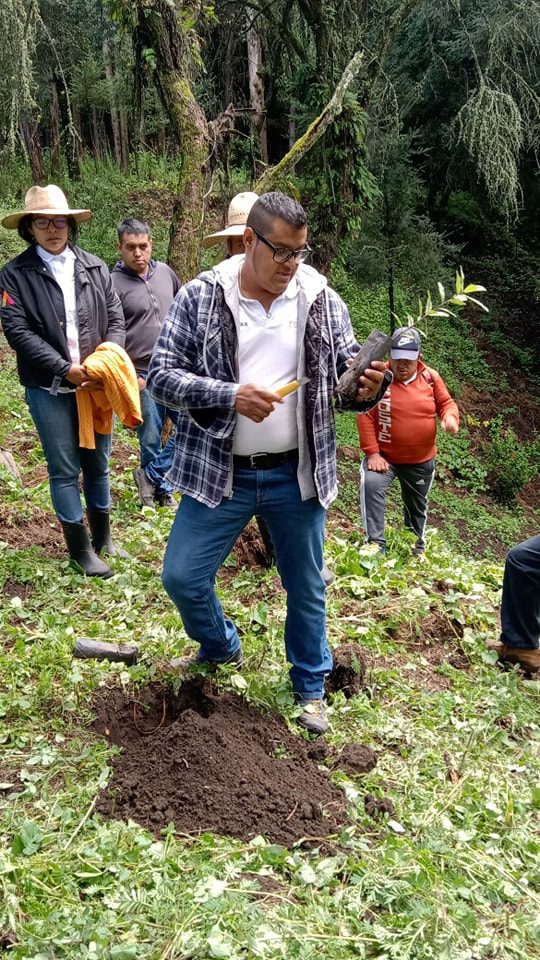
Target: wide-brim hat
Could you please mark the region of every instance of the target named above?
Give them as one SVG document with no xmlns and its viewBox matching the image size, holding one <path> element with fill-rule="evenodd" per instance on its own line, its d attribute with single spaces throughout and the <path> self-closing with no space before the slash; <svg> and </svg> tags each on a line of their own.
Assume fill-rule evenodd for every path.
<svg viewBox="0 0 540 960">
<path fill-rule="evenodd" d="M 228 210 L 226 227 L 219 231 L 206 236 L 203 241 L 203 246 L 206 248 L 220 243 L 230 237 L 242 237 L 246 226 L 247 217 L 253 205 L 259 198 L 258 194 L 251 192 L 242 192 L 234 196 L 229 205 Z"/>
<path fill-rule="evenodd" d="M 70 216 L 77 222 L 83 222 L 92 218 L 93 214 L 90 209 L 71 209 L 63 191 L 56 185 L 50 184 L 44 187 L 33 186 L 26 192 L 24 209 L 11 214 L 4 218 L 1 222 L 3 227 L 10 229 L 15 229 L 23 217 L 30 215 L 41 215 L 50 217 L 63 216 Z"/>
</svg>

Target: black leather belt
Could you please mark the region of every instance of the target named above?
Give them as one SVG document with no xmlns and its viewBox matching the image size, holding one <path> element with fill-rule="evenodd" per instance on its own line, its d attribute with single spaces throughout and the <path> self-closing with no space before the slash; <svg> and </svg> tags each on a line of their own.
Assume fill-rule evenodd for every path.
<svg viewBox="0 0 540 960">
<path fill-rule="evenodd" d="M 298 458 L 298 448 L 284 452 L 270 453 L 260 453 L 248 456 L 233 456 L 233 462 L 235 467 L 266 470 L 278 467 L 288 462 Z"/>
</svg>

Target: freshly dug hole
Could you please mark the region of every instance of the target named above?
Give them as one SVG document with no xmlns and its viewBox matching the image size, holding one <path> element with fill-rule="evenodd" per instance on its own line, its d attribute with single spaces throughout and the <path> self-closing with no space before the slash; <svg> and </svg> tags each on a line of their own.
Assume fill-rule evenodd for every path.
<svg viewBox="0 0 540 960">
<path fill-rule="evenodd" d="M 176 695 L 169 686 L 152 684 L 138 693 L 136 702 L 119 689 L 99 691 L 95 701 L 95 731 L 123 749 L 120 755 L 112 760 L 113 774 L 95 809 L 109 819 L 135 820 L 156 835 L 172 821 L 176 831 L 193 834 L 209 831 L 247 841 L 259 833 L 273 842 L 289 845 L 305 837 L 321 837 L 338 832 L 346 817 L 344 793 L 330 782 L 328 775 L 310 756 L 311 743 L 291 733 L 279 715 L 262 713 L 234 693 L 219 693 L 208 678 L 197 677 L 186 681 Z"/>
</svg>

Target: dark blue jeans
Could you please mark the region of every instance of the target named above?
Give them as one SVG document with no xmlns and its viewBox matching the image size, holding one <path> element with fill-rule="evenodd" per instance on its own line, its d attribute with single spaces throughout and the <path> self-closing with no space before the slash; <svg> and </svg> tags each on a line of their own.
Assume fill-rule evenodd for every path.
<svg viewBox="0 0 540 960">
<path fill-rule="evenodd" d="M 111 435 L 95 435 L 97 449 L 91 450 L 79 447 L 79 424 L 75 392 L 53 396 L 49 392 L 38 387 L 25 387 L 25 398 L 40 438 L 47 464 L 52 503 L 59 520 L 70 523 L 82 521 L 83 513 L 79 489 L 79 476 L 82 470 L 83 488 L 86 506 L 107 512 L 110 507 L 109 460 L 111 445 Z"/>
<path fill-rule="evenodd" d="M 176 426 L 177 412 L 166 408 L 152 398 L 147 389 L 143 388 L 140 393 L 143 422 L 137 429 L 137 434 L 139 443 L 141 465 L 150 481 L 156 488 L 156 494 L 170 493 L 172 489 L 171 485 L 164 479 L 166 472 L 171 468 L 174 453 L 175 437 L 174 430 L 166 444 L 162 448 L 161 441 L 161 436 L 167 414 Z"/>
<path fill-rule="evenodd" d="M 502 626 L 501 641 L 511 646 L 526 649 L 538 649 L 540 641 L 540 534 L 527 540 L 512 548 L 507 555 L 505 565 L 501 610 L 501 622 Z"/>
<path fill-rule="evenodd" d="M 223 499 L 217 507 L 212 509 L 187 496 L 183 496 L 172 527 L 165 555 L 163 574 L 163 585 L 180 612 L 187 635 L 200 644 L 200 656 L 210 661 L 225 661 L 241 646 L 235 624 L 225 617 L 215 589 L 215 578 L 218 568 L 231 551 L 238 536 L 254 515 L 262 516 L 268 525 L 275 549 L 278 569 L 287 595 L 287 612 L 285 626 L 285 646 L 294 692 L 310 699 L 319 699 L 323 694 L 325 676 L 332 668 L 332 659 L 326 638 L 325 607 L 325 587 L 321 573 L 326 512 L 315 497 L 302 502 L 296 475 L 298 463 L 293 461 L 271 470 L 234 469 L 233 497 Z"/>
</svg>

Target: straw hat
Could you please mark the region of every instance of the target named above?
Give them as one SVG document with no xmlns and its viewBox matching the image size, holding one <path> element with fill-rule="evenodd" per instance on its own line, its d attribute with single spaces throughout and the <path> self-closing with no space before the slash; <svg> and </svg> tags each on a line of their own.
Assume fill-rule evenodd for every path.
<svg viewBox="0 0 540 960">
<path fill-rule="evenodd" d="M 227 221 L 226 227 L 222 230 L 211 234 L 205 237 L 202 244 L 206 248 L 220 243 L 230 237 L 241 237 L 245 229 L 247 218 L 252 206 L 259 198 L 258 194 L 251 192 L 243 192 L 234 196 L 228 208 Z"/>
<path fill-rule="evenodd" d="M 88 209 L 71 209 L 63 192 L 58 186 L 51 184 L 44 187 L 32 186 L 26 193 L 24 210 L 16 212 L 4 218 L 1 222 L 3 227 L 10 229 L 15 229 L 23 217 L 29 215 L 42 215 L 50 217 L 61 216 L 70 216 L 77 222 L 82 222 L 91 219 L 93 215 L 92 211 Z"/>
</svg>

